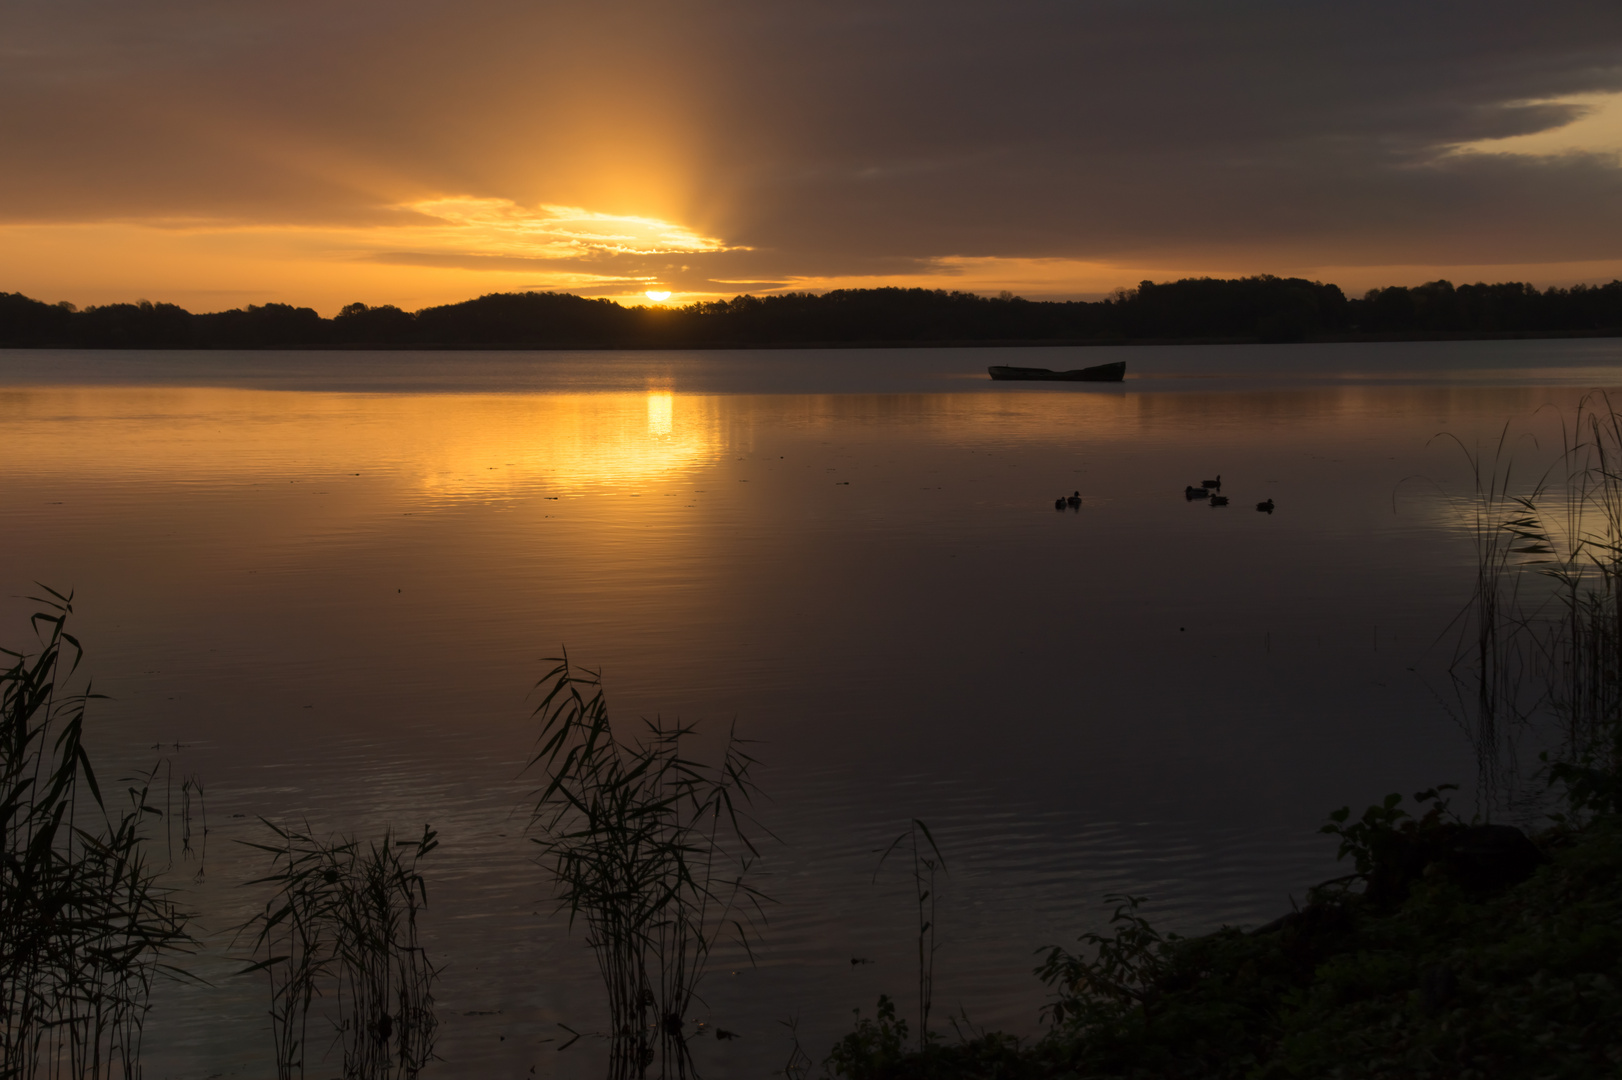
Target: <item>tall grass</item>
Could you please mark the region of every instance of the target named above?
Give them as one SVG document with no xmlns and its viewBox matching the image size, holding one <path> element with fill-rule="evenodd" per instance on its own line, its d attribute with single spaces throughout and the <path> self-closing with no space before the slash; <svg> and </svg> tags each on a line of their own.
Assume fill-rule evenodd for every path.
<svg viewBox="0 0 1622 1080">
<path fill-rule="evenodd" d="M 1547 756 L 1553 761 L 1552 778 L 1565 785 L 1579 810 L 1594 797 L 1614 804 L 1622 794 L 1614 788 L 1622 768 L 1622 420 L 1608 395 L 1598 391 L 1582 398 L 1573 421 L 1563 429 L 1563 469 L 1550 513 L 1544 513 L 1535 500 L 1525 500 L 1528 516 L 1538 521 L 1531 550 L 1547 559 L 1537 567 L 1555 586 L 1556 605 L 1534 628 L 1533 652 L 1543 677 L 1544 708 L 1555 719 L 1556 745 Z"/>
<path fill-rule="evenodd" d="M 248 884 L 276 887 L 262 910 L 241 929 L 252 934 L 256 961 L 245 970 L 267 977 L 278 1079 L 304 1076 L 311 1065 L 309 1023 L 317 999 L 332 993 L 332 1008 L 327 1011 L 342 1047 L 344 1077 L 368 1080 L 415 1077 L 431 1058 L 437 1026 L 432 991 L 437 974 L 418 938 L 418 917 L 427 900 L 426 884 L 416 865 L 438 845 L 434 831 L 426 827 L 420 840 L 395 840 L 390 832 L 364 845 L 352 838 L 323 839 L 264 820 L 274 839 L 265 843 L 246 842 L 269 858 L 271 873 Z"/>
<path fill-rule="evenodd" d="M 657 1061 L 660 1076 L 684 1076 L 693 1071 L 686 1027 L 709 956 L 722 934 L 731 932 L 748 950 L 764 896 L 746 880 L 757 855 L 746 810 L 756 787 L 749 774 L 754 762 L 732 730 L 718 766 L 709 767 L 684 755 L 695 728 L 656 720 L 642 722 L 627 740 L 612 725 L 599 673 L 574 669 L 565 655 L 540 681 L 538 749 L 528 766 L 544 771 L 547 783 L 537 793 L 532 819 L 541 862 L 550 872 L 563 910 L 583 923 L 609 998 L 611 1077 L 643 1077 Z"/>
<path fill-rule="evenodd" d="M 919 819 L 911 819 L 908 828 L 893 841 L 880 857 L 879 867 L 900 848 L 910 853 L 910 876 L 912 881 L 917 925 L 917 971 L 919 1014 L 919 1052 L 927 1051 L 930 1038 L 929 1022 L 933 1001 L 935 955 L 938 949 L 936 938 L 937 874 L 947 872 L 946 863 L 927 825 Z"/>
<path fill-rule="evenodd" d="M 1550 551 L 1537 510 L 1538 500 L 1546 489 L 1548 474 L 1533 480 L 1528 494 L 1514 494 L 1519 479 L 1509 441 L 1510 424 L 1505 423 L 1490 457 L 1460 444 L 1472 471 L 1472 488 L 1467 513 L 1469 535 L 1475 551 L 1476 571 L 1470 600 L 1455 622 L 1460 629 L 1451 666 L 1456 704 L 1476 757 L 1478 798 L 1485 813 L 1513 801 L 1521 786 L 1520 741 L 1539 703 L 1533 690 L 1531 655 L 1519 647 L 1530 624 L 1522 571 L 1531 555 L 1544 556 Z"/>
<path fill-rule="evenodd" d="M 146 823 L 163 813 L 153 804 L 151 775 L 129 783 L 121 810 L 107 807 L 82 739 L 86 706 L 101 695 L 71 686 L 84 651 L 68 629 L 73 597 L 48 590 L 31 622 L 39 650 L 31 654 L 1 650 L 13 663 L 0 674 L 0 824 L 4 845 L 0 875 L 0 1078 L 89 1080 L 140 1076 L 142 1032 L 155 976 L 171 969 L 162 958 L 191 946 L 186 917 L 158 882 L 158 870 L 149 862 Z"/>
<path fill-rule="evenodd" d="M 1572 417 L 1563 420 L 1558 461 L 1548 472 L 1531 480 L 1524 494 L 1512 494 L 1513 464 L 1502 438 L 1490 465 L 1480 454 L 1470 457 L 1475 474 L 1474 537 L 1478 578 L 1454 661 L 1456 685 L 1467 689 L 1484 809 L 1512 809 L 1535 801 L 1541 794 L 1521 759 L 1523 742 L 1530 734 L 1542 748 L 1547 777 L 1565 785 L 1580 808 L 1585 799 L 1620 800 L 1622 792 L 1606 787 L 1622 768 L 1622 418 L 1606 393 L 1584 395 Z"/>
</svg>

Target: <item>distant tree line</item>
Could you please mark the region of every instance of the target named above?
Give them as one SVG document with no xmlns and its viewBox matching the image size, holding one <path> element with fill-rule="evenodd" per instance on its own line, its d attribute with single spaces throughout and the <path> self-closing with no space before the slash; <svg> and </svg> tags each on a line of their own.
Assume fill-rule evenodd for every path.
<svg viewBox="0 0 1622 1080">
<path fill-rule="evenodd" d="M 0 347 L 185 348 L 389 347 L 660 347 L 1192 341 L 1303 341 L 1553 334 L 1622 334 L 1622 282 L 1540 290 L 1525 283 L 1454 285 L 1447 281 L 1371 290 L 1360 299 L 1348 299 L 1336 285 L 1268 275 L 1235 279 L 1188 279 L 1166 283 L 1146 282 L 1098 301 L 1031 301 L 1006 293 L 994 298 L 942 290 L 888 288 L 751 296 L 671 308 L 632 306 L 560 293 L 503 293 L 409 313 L 394 306 L 349 305 L 330 320 L 309 309 L 274 303 L 215 313 L 193 314 L 173 304 L 144 302 L 78 308 L 0 292 Z"/>
</svg>

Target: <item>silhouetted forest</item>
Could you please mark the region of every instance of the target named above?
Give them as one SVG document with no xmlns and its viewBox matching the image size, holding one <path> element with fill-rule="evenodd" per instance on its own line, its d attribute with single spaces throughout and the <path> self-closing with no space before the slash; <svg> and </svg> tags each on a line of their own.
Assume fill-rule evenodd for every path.
<svg viewBox="0 0 1622 1080">
<path fill-rule="evenodd" d="M 75 309 L 71 304 L 47 304 L 16 293 L 0 295 L 0 347 L 179 348 L 393 347 L 680 347 L 1253 341 L 1269 342 L 1570 334 L 1622 334 L 1622 282 L 1540 290 L 1525 283 L 1454 285 L 1444 279 L 1416 287 L 1392 286 L 1350 300 L 1336 285 L 1268 275 L 1236 279 L 1188 279 L 1167 283 L 1146 282 L 1098 301 L 1031 301 L 1005 293 L 995 298 L 941 290 L 888 288 L 738 297 L 675 308 L 633 307 L 561 293 L 506 293 L 410 312 L 394 307 L 351 304 L 330 320 L 309 309 L 274 303 L 215 313 L 193 314 L 175 305 L 143 301 Z"/>
</svg>

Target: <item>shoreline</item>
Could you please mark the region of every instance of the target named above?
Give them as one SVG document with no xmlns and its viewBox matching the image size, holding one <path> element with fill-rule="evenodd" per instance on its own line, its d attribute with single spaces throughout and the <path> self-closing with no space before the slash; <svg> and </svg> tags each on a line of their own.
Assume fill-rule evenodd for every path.
<svg viewBox="0 0 1622 1080">
<path fill-rule="evenodd" d="M 1159 347 L 1227 345 L 1262 346 L 1324 344 L 1422 343 L 1427 342 L 1592 339 L 1622 337 L 1622 328 L 1596 330 L 1473 332 L 1434 332 L 1423 334 L 1345 334 L 1285 340 L 1265 340 L 1259 337 L 1188 337 L 1184 338 L 1070 339 L 874 340 L 782 342 L 767 341 L 737 342 L 652 343 L 635 341 L 550 343 L 357 343 L 214 345 L 0 345 L 0 351 L 362 352 L 428 352 L 473 351 L 485 352 L 588 351 L 762 351 L 1020 348 Z"/>
</svg>

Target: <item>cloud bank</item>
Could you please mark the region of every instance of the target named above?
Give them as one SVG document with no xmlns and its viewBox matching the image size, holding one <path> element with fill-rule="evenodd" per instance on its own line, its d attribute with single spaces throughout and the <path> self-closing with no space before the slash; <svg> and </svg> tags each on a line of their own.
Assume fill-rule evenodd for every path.
<svg viewBox="0 0 1622 1080">
<path fill-rule="evenodd" d="M 0 288 L 44 290 L 173 289 L 313 301 L 427 302 L 528 285 L 626 296 L 657 285 L 687 297 L 847 283 L 906 282 L 1075 296 L 1156 275 L 1369 268 L 1520 269 L 1550 277 L 1622 268 L 1622 7 L 1610 2 L 1375 2 L 1352 5 L 1174 0 L 1011 2 L 620 3 L 610 7 L 498 0 L 366 2 L 22 0 L 0 11 L 0 141 Z"/>
</svg>

